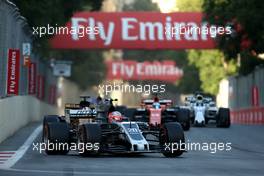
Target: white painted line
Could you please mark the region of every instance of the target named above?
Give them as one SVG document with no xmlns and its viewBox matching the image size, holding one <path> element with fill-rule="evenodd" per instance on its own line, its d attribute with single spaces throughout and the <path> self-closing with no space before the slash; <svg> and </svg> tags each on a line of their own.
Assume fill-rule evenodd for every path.
<svg viewBox="0 0 264 176">
<path fill-rule="evenodd" d="M 5 154 L 14 154 L 16 152 L 14 151 L 0 151 L 0 155 Z"/>
<path fill-rule="evenodd" d="M 10 157 L 16 153 L 14 151 L 11 155 L 11 153 L 0 153 L 0 158 L 3 157 Z"/>
<path fill-rule="evenodd" d="M 37 127 L 33 132 L 27 139 L 21 147 L 16 151 L 12 157 L 7 160 L 4 164 L 0 165 L 0 168 L 3 169 L 8 169 L 12 167 L 12 166 L 16 164 L 16 162 L 20 160 L 32 144 L 33 142 L 39 134 L 40 133 L 42 129 L 42 125 L 41 125 Z"/>
<path fill-rule="evenodd" d="M 5 165 L 5 161 L 6 163 L 15 153 L 15 151 L 0 151 L 0 165 L 1 165 L 0 167 L 1 169 L 4 163 Z"/>
</svg>

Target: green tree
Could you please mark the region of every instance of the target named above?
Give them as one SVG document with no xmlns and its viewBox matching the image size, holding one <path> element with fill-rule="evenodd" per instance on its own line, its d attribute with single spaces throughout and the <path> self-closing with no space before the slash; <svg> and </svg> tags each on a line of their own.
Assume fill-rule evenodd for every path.
<svg viewBox="0 0 264 176">
<path fill-rule="evenodd" d="M 102 0 L 52 0 L 54 1 L 46 0 L 39 1 L 31 0 L 27 0 L 23 1 L 19 0 L 12 0 L 16 5 L 19 9 L 22 15 L 27 19 L 30 26 L 42 26 L 47 24 L 56 25 L 54 24 L 62 25 L 66 22 L 67 22 L 74 12 L 82 10 L 99 10 L 101 6 L 102 2 Z"/>
<path fill-rule="evenodd" d="M 154 3 L 150 0 L 135 0 L 132 4 L 128 4 L 124 5 L 123 10 L 124 11 L 159 11 L 159 9 L 156 3 Z"/>
<path fill-rule="evenodd" d="M 177 66 L 182 69 L 183 69 L 184 73 L 183 77 L 178 81 L 173 84 L 168 85 L 168 87 L 170 87 L 171 92 L 190 93 L 191 93 L 195 91 L 200 90 L 200 85 L 201 83 L 199 77 L 198 69 L 194 66 L 188 63 L 187 57 L 187 53 L 183 50 L 184 51 L 164 50 L 153 51 L 139 50 L 125 50 L 124 53 L 124 58 L 128 60 L 147 61 L 152 61 L 157 60 L 161 61 L 167 59 L 175 61 Z"/>
<path fill-rule="evenodd" d="M 205 92 L 210 94 L 215 95 L 218 93 L 218 86 L 220 81 L 224 78 L 228 76 L 236 73 L 237 69 L 236 62 L 235 60 L 229 61 L 225 56 L 220 50 L 189 50 L 187 51 L 188 55 L 187 59 L 188 59 L 190 65 L 198 69 L 199 71 L 199 78 L 201 81 L 201 90 Z M 203 6 L 204 0 L 191 0 L 193 1 L 185 0 L 179 0 L 181 1 L 177 1 L 177 7 L 179 11 L 191 11 L 200 12 L 203 10 Z M 192 80 L 197 79 L 194 77 L 195 78 L 190 80 Z"/>
<path fill-rule="evenodd" d="M 263 38 L 264 34 L 264 14 L 263 16 L 264 1 L 260 0 L 250 0 L 252 1 L 244 0 L 204 0 L 203 10 L 206 14 L 206 20 L 213 24 L 223 26 L 231 26 L 233 31 L 231 35 L 222 35 L 217 37 L 217 44 L 221 51 L 223 51 L 227 59 L 235 59 L 240 52 L 243 62 L 241 62 L 240 73 L 246 74 L 252 71 L 256 65 L 264 62 L 260 60 L 257 61 L 259 54 L 264 52 L 264 42 Z"/>
<path fill-rule="evenodd" d="M 99 10 L 101 6 L 103 0 L 46 0 L 39 1 L 31 0 L 24 0 L 26 1 L 18 0 L 12 0 L 16 5 L 19 9 L 22 15 L 26 18 L 28 23 L 30 27 L 38 27 L 50 25 L 51 26 L 56 26 L 56 25 L 60 26 L 65 24 L 70 18 L 74 12 L 84 10 Z M 47 35 L 40 38 L 35 36 L 34 41 L 34 50 L 42 56 L 48 57 L 50 52 L 50 48 L 48 40 L 52 37 Z"/>
<path fill-rule="evenodd" d="M 100 84 L 103 79 L 105 79 L 105 69 L 104 61 L 102 55 L 102 53 L 97 51 L 91 51 L 82 53 L 82 58 L 75 58 L 79 60 L 75 62 L 73 68 L 72 72 L 72 76 L 70 79 L 77 83 L 81 89 L 85 89 L 90 88 L 93 86 Z"/>
<path fill-rule="evenodd" d="M 204 50 L 199 51 L 191 50 L 188 53 L 188 57 L 191 64 L 195 65 L 199 70 L 199 76 L 202 82 L 201 86 L 202 90 L 213 95 L 217 94 L 218 92 L 218 83 L 224 78 L 235 73 L 236 71 L 236 67 L 234 61 L 235 60 L 232 60 L 227 63 L 224 61 L 224 57 L 223 53 L 217 50 L 203 51 Z"/>
<path fill-rule="evenodd" d="M 187 53 L 183 50 L 182 51 L 164 50 L 150 51 L 152 50 L 124 50 L 124 58 L 130 60 L 145 61 L 149 61 L 158 60 L 160 61 L 168 59 L 173 60 L 176 62 L 177 66 L 184 70 L 184 75 L 181 80 L 178 81 L 172 84 L 170 83 L 166 83 L 167 85 L 167 90 L 171 92 L 186 93 L 191 93 L 195 91 L 200 89 L 200 85 L 201 83 L 199 78 L 198 69 L 192 65 L 188 63 L 187 57 Z M 150 0 L 135 0 L 134 3 L 124 6 L 123 11 L 159 11 L 158 5 L 154 3 Z M 163 82 L 157 81 L 151 81 L 153 83 L 158 84 Z M 150 81 L 142 81 L 149 84 L 151 82 Z"/>
<path fill-rule="evenodd" d="M 22 0 L 13 0 L 20 10 L 21 14 L 26 18 L 30 26 L 30 27 L 45 26 L 48 24 L 51 26 L 63 26 L 70 18 L 76 11 L 88 10 L 91 11 L 100 10 L 103 0 L 55 0 L 51 1 L 47 0 L 40 1 L 30 0 L 20 1 Z M 97 51 L 93 51 L 67 50 L 69 51 L 61 50 L 51 50 L 49 44 L 49 40 L 51 36 L 46 36 L 39 38 L 35 38 L 34 45 L 34 50 L 43 58 L 52 58 L 66 60 L 73 60 L 72 76 L 69 78 L 76 83 L 82 88 L 85 89 L 90 86 L 96 85 L 101 82 L 102 79 L 104 79 L 104 69 L 103 58 L 101 52 Z"/>
<path fill-rule="evenodd" d="M 176 6 L 178 10 L 178 11 L 187 12 L 200 12 L 202 8 L 203 2 L 203 0 L 177 0 Z"/>
</svg>

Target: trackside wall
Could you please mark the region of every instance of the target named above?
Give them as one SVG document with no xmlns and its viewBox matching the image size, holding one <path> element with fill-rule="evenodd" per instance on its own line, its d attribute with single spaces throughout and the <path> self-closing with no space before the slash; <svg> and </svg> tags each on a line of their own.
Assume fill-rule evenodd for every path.
<svg viewBox="0 0 264 176">
<path fill-rule="evenodd" d="M 224 105 L 228 106 L 231 110 L 231 122 L 241 124 L 264 124 L 264 67 L 262 66 L 254 68 L 256 69 L 253 72 L 245 76 L 241 76 L 229 77 L 228 79 L 220 81 L 219 93 L 217 97 L 218 101 L 218 105 L 222 106 Z"/>
<path fill-rule="evenodd" d="M 34 48 L 35 47 L 33 43 L 34 37 L 30 26 L 28 26 L 27 20 L 21 15 L 19 9 L 10 0 L 0 0 L 0 142 L 12 135 L 15 131 L 24 126 L 28 123 L 34 121 L 41 120 L 44 114 L 57 114 L 56 99 L 56 93 L 57 77 L 53 76 L 48 59 L 44 59 Z M 16 84 L 16 93 L 8 93 L 8 88 L 12 84 L 8 80 L 9 74 L 8 76 L 8 71 L 12 70 L 10 66 L 8 68 L 8 60 L 9 62 L 8 51 L 15 49 L 20 54 L 16 59 L 17 63 L 14 65 L 19 67 L 12 67 L 19 70 L 16 74 L 17 79 Z M 23 56 L 23 44 L 31 45 L 31 51 L 27 55 Z M 24 63 L 24 59 L 29 57 L 31 63 L 36 65 L 31 71 L 31 65 Z"/>
<path fill-rule="evenodd" d="M 14 134 L 17 130 L 31 122 L 38 121 L 42 119 L 45 114 L 57 114 L 57 108 L 40 100 L 35 97 L 31 96 L 16 96 L 12 97 L 3 99 L 0 99 L 0 142 L 1 142 L 8 137 Z"/>
</svg>

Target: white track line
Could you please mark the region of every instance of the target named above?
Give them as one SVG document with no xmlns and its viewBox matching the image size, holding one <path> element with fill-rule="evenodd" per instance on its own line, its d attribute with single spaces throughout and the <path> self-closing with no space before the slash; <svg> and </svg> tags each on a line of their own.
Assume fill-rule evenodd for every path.
<svg viewBox="0 0 264 176">
<path fill-rule="evenodd" d="M 6 162 L 15 154 L 15 151 L 0 151 L 0 169 L 5 163 Z"/>
<path fill-rule="evenodd" d="M 41 124 L 40 126 L 37 127 L 27 139 L 21 147 L 16 151 L 15 150 L 15 154 L 3 164 L 1 165 L 0 166 L 1 169 L 8 169 L 12 167 L 12 166 L 16 164 L 16 162 L 20 160 L 32 144 L 33 142 L 39 134 L 41 132 L 42 128 Z"/>
</svg>

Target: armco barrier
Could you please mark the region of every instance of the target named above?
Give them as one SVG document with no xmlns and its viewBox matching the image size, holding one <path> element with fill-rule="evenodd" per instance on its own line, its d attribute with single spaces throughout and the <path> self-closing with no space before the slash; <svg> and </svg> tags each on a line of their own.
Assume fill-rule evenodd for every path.
<svg viewBox="0 0 264 176">
<path fill-rule="evenodd" d="M 39 100 L 35 97 L 31 96 L 13 96 L 15 97 L 3 98 L 5 99 L 0 99 L 0 143 L 5 139 L 10 136 L 14 134 L 17 130 L 26 125 L 30 122 L 37 121 L 41 120 L 45 114 L 57 114 L 57 109 L 56 107 Z"/>
<path fill-rule="evenodd" d="M 238 124 L 264 124 L 264 107 L 251 107 L 253 108 L 248 108 L 236 110 L 231 111 L 231 123 Z"/>
</svg>

